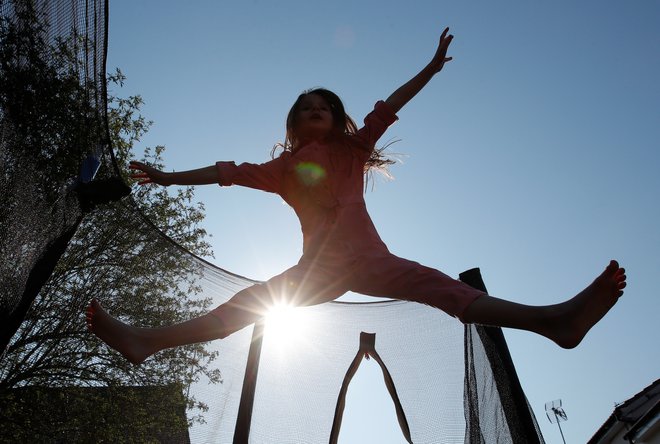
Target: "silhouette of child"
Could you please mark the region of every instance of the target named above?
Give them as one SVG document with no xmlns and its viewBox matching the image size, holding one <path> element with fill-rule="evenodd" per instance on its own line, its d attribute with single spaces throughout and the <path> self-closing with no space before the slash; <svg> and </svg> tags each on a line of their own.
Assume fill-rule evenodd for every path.
<svg viewBox="0 0 660 444">
<path fill-rule="evenodd" d="M 206 315 L 179 324 L 158 328 L 137 328 L 123 323 L 106 313 L 97 300 L 92 300 L 86 312 L 88 329 L 132 362 L 138 364 L 157 351 L 186 344 L 224 338 L 263 317 L 274 304 L 280 302 L 298 306 L 317 304 L 334 300 L 349 290 L 364 294 L 419 302 L 438 308 L 466 323 L 475 323 L 526 330 L 545 336 L 564 348 L 576 347 L 591 327 L 603 317 L 623 293 L 626 282 L 625 271 L 613 260 L 593 282 L 577 295 L 559 304 L 547 306 L 528 306 L 489 296 L 436 270 L 393 255 L 380 238 L 367 212 L 364 199 L 364 178 L 366 170 L 388 163 L 374 145 L 391 124 L 397 120 L 396 113 L 418 93 L 451 59 L 446 54 L 453 37 L 446 28 L 441 36 L 437 50 L 428 65 L 384 101 L 379 101 L 372 112 L 367 115 L 361 128 L 347 115 L 339 96 L 325 89 L 309 90 L 300 95 L 289 112 L 286 124 L 286 137 L 281 154 L 268 162 L 261 164 L 222 162 L 196 170 L 166 173 L 139 162 L 131 162 L 130 167 L 139 184 L 184 185 L 219 184 L 223 186 L 241 185 L 279 194 L 293 209 L 300 220 L 303 234 L 303 254 L 298 264 L 263 283 L 244 289 Z"/>
</svg>

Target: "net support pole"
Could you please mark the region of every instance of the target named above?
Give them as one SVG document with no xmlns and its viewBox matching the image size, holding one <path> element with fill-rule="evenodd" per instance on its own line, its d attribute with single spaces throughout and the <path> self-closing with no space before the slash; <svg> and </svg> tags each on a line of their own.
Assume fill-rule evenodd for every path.
<svg viewBox="0 0 660 444">
<path fill-rule="evenodd" d="M 520 383 L 514 364 L 501 328 L 476 325 L 475 328 L 483 343 L 493 345 L 484 347 L 490 365 L 492 369 L 496 385 L 501 398 L 511 400 L 511 405 L 505 406 L 504 411 L 506 419 L 514 444 L 537 444 L 541 442 L 525 395 Z M 461 281 L 479 290 L 487 292 L 479 268 L 474 268 L 460 274 Z M 465 325 L 466 330 L 472 326 Z"/>
<path fill-rule="evenodd" d="M 255 323 L 247 360 L 238 413 L 233 440 L 233 444 L 247 444 L 249 439 L 257 378 L 261 353 L 265 321 L 263 318 Z"/>
<path fill-rule="evenodd" d="M 27 313 L 42 287 L 47 281 L 76 231 L 82 219 L 80 216 L 75 222 L 73 226 L 49 244 L 42 255 L 31 270 L 23 293 L 20 297 L 20 302 L 14 310 L 8 317 L 0 328 L 0 360 L 2 360 L 9 344 L 13 336 L 17 332 Z"/>
</svg>

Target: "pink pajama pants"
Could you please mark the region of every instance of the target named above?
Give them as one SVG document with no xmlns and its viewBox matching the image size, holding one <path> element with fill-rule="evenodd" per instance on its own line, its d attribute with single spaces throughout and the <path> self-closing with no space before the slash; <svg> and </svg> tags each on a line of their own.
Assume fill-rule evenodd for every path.
<svg viewBox="0 0 660 444">
<path fill-rule="evenodd" d="M 366 295 L 418 302 L 437 308 L 462 320 L 465 310 L 472 302 L 485 293 L 456 280 L 437 270 L 396 256 L 385 250 L 364 255 L 345 258 L 318 256 L 314 258 L 303 257 L 298 264 L 263 283 L 254 285 L 239 292 L 228 301 L 210 312 L 221 320 L 228 335 L 262 318 L 274 304 L 284 303 L 296 306 L 314 305 L 335 300 L 349 290 Z"/>
</svg>

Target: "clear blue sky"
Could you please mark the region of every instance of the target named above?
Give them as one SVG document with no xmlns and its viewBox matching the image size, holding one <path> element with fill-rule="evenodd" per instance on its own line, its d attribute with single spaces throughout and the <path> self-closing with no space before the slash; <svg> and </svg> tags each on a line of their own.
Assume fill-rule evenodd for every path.
<svg viewBox="0 0 660 444">
<path fill-rule="evenodd" d="M 660 319 L 660 82 L 660 2 L 630 2 L 430 1 L 225 1 L 122 1 L 110 1 L 109 70 L 119 66 L 129 79 L 121 94 L 141 94 L 146 102 L 143 112 L 154 124 L 143 146 L 166 145 L 166 167 L 181 170 L 205 166 L 219 160 L 265 162 L 274 143 L 283 139 L 285 116 L 300 90 L 321 85 L 339 93 L 352 116 L 360 121 L 373 105 L 415 74 L 432 56 L 441 30 L 448 25 L 455 37 L 449 53 L 455 58 L 399 115 L 400 119 L 382 139 L 401 138 L 392 150 L 406 154 L 403 164 L 393 167 L 394 182 L 381 181 L 367 196 L 368 209 L 386 243 L 394 253 L 433 266 L 453 276 L 468 268 L 480 266 L 490 294 L 529 304 L 551 304 L 579 292 L 614 257 L 628 269 L 629 286 L 624 297 L 576 350 L 564 351 L 543 338 L 513 330 L 504 332 L 524 388 L 548 443 L 561 442 L 558 430 L 545 419 L 544 402 L 561 398 L 569 419 L 562 427 L 568 443 L 585 442 L 612 412 L 615 402 L 622 402 L 660 376 L 657 323 Z M 213 235 L 214 263 L 235 273 L 263 280 L 295 263 L 301 253 L 301 235 L 294 213 L 275 196 L 244 189 L 221 189 L 212 186 L 196 190 L 207 209 L 206 229 Z M 378 402 L 359 393 L 383 389 L 382 377 L 367 367 L 355 377 L 361 383 L 348 400 L 346 419 L 359 415 L 360 402 Z M 397 432 L 373 442 L 390 443 L 404 442 Z M 381 417 L 360 418 L 370 424 L 380 424 Z M 347 442 L 365 442 L 362 438 L 343 435 Z M 389 399 L 382 400 L 395 422 Z"/>
</svg>

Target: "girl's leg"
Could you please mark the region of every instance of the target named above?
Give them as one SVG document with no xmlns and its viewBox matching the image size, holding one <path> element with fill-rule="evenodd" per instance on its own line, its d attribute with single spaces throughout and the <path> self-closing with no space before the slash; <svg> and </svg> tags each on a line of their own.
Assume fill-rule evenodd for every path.
<svg viewBox="0 0 660 444">
<path fill-rule="evenodd" d="M 531 306 L 519 304 L 488 296 L 479 298 L 469 305 L 463 314 L 464 322 L 527 330 L 549 338 L 563 348 L 574 348 L 580 343 L 586 334 L 614 305 L 622 294 L 626 284 L 625 270 L 612 260 L 605 270 L 589 286 L 572 298 L 559 304 L 544 306 Z"/>
<path fill-rule="evenodd" d="M 164 349 L 223 338 L 255 322 L 266 314 L 275 301 L 272 286 L 281 279 L 281 275 L 266 283 L 254 285 L 240 291 L 228 301 L 207 314 L 181 323 L 159 328 L 139 328 L 128 325 L 109 315 L 96 299 L 92 300 L 86 312 L 87 328 L 108 345 L 122 354 L 126 359 L 135 364 L 139 364 L 154 353 Z"/>
<path fill-rule="evenodd" d="M 276 303 L 278 295 L 273 286 L 281 287 L 278 283 L 284 275 L 280 275 L 263 284 L 257 284 L 240 291 L 229 300 L 205 315 L 174 325 L 155 328 L 141 328 L 130 326 L 109 315 L 96 299 L 92 300 L 86 312 L 87 328 L 108 345 L 122 354 L 126 359 L 135 364 L 139 364 L 153 354 L 163 349 L 224 338 L 255 322 L 267 314 L 268 309 Z"/>
<path fill-rule="evenodd" d="M 352 290 L 365 294 L 418 302 L 438 308 L 464 322 L 526 330 L 545 336 L 564 348 L 572 348 L 578 345 L 591 327 L 600 320 L 621 296 L 626 285 L 625 271 L 613 260 L 601 275 L 590 285 L 574 297 L 562 303 L 548 306 L 528 306 L 489 296 L 434 269 L 391 255 L 385 255 L 368 260 L 361 260 L 355 275 L 357 279 L 352 286 Z"/>
<path fill-rule="evenodd" d="M 119 352 L 128 360 L 134 364 L 139 364 L 153 354 L 163 349 L 222 338 L 228 336 L 222 323 L 216 316 L 209 314 L 175 325 L 157 328 L 139 328 L 128 325 L 109 315 L 102 307 L 98 301 L 93 299 L 87 309 L 86 318 L 88 329 L 108 345 Z"/>
<path fill-rule="evenodd" d="M 312 264 L 299 264 L 262 284 L 254 285 L 239 292 L 228 301 L 207 314 L 179 324 L 157 328 L 139 328 L 128 325 L 109 315 L 94 298 L 85 312 L 88 329 L 132 363 L 139 364 L 154 353 L 167 348 L 224 338 L 262 318 L 273 305 L 283 302 L 292 305 L 307 305 L 323 303 L 337 298 L 347 291 L 342 275 L 336 270 L 321 271 Z"/>
</svg>

